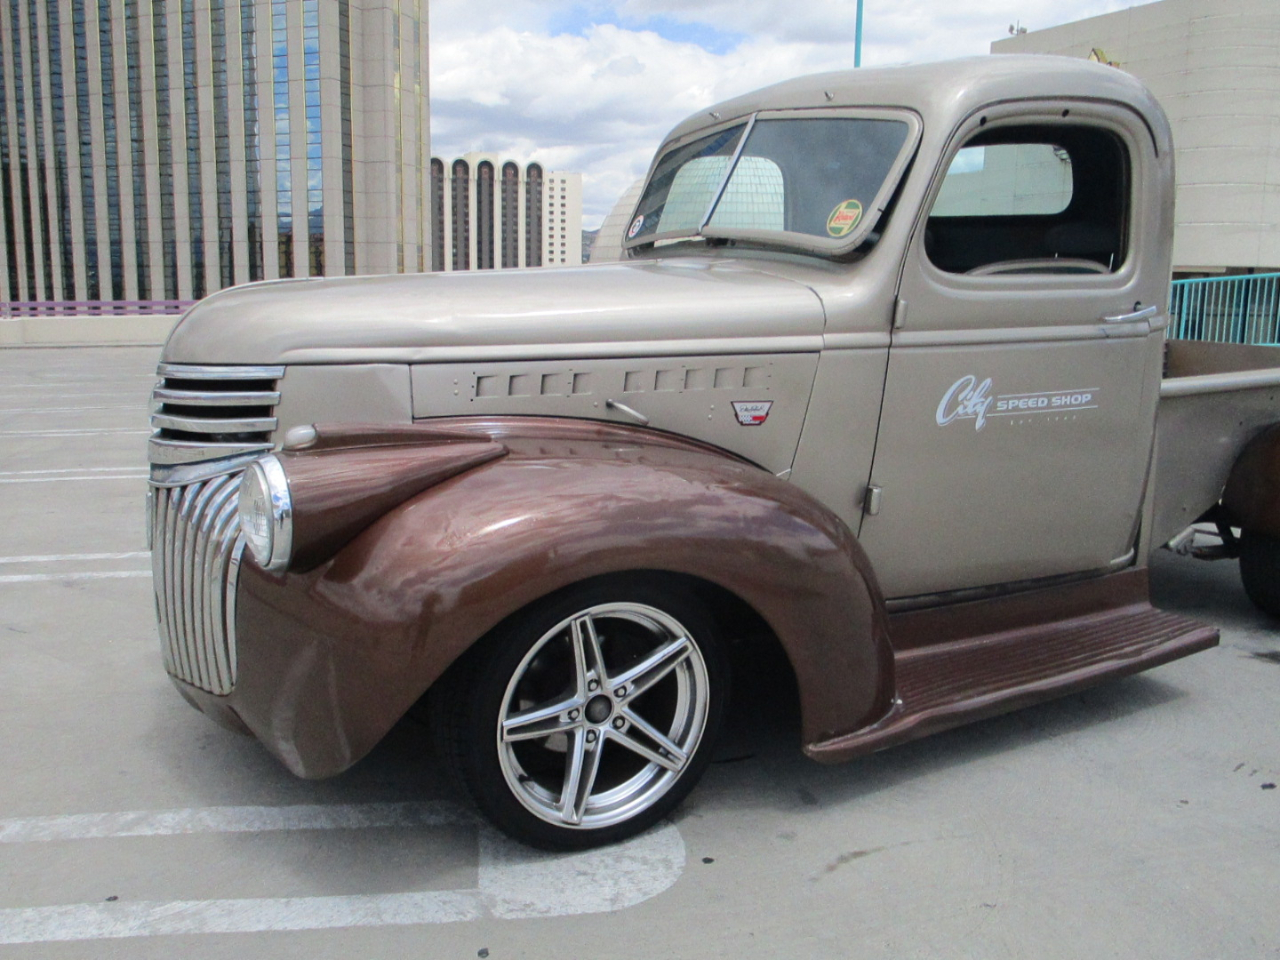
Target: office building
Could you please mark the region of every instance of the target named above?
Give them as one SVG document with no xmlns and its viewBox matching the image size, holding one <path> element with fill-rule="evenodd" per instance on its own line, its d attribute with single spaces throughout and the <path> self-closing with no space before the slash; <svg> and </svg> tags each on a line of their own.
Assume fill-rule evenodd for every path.
<svg viewBox="0 0 1280 960">
<path fill-rule="evenodd" d="M 0 0 L 0 301 L 193 300 L 227 286 L 259 279 L 421 270 L 429 266 L 429 145 L 427 0 Z"/>
<path fill-rule="evenodd" d="M 446 164 L 440 157 L 431 159 L 432 205 L 432 271 L 450 271 L 581 264 L 582 174 L 544 170 L 539 163 L 524 163 L 487 153 L 471 152 Z"/>
</svg>

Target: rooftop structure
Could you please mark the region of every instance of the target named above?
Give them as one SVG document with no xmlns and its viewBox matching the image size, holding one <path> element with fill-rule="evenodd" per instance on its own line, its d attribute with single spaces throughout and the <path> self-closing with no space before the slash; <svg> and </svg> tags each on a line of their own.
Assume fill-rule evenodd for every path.
<svg viewBox="0 0 1280 960">
<path fill-rule="evenodd" d="M 1222 0 L 1209 4 L 1191 0 L 1164 0 L 993 42 L 992 53 L 1049 53 L 1099 61 L 1140 78 L 1153 92 L 1168 115 L 1174 136 L 1177 184 L 1174 269 L 1179 274 L 1242 273 L 1280 270 L 1280 165 L 1275 161 L 1280 138 L 1280 5 L 1273 0 Z"/>
</svg>

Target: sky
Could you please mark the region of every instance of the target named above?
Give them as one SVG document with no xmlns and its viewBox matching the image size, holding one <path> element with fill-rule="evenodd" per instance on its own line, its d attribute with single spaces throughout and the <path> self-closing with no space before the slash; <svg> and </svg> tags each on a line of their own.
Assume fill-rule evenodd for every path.
<svg viewBox="0 0 1280 960">
<path fill-rule="evenodd" d="M 633 181 L 644 174 L 664 135 L 685 117 L 716 102 L 789 77 L 854 66 L 855 0 L 430 0 L 432 153 L 447 160 L 474 149 L 541 163 L 546 169 L 581 172 L 584 180 L 584 228 L 595 228 Z M 865 68 L 987 54 L 992 41 L 1008 36 L 1011 24 L 1034 30 L 1138 5 L 1141 0 L 864 0 L 862 64 Z"/>
</svg>

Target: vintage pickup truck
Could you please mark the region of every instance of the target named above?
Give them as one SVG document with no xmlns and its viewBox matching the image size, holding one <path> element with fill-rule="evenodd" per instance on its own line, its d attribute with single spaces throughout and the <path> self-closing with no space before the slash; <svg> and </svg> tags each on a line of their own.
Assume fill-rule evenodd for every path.
<svg viewBox="0 0 1280 960">
<path fill-rule="evenodd" d="M 177 326 L 164 350 L 154 400 L 149 518 L 157 609 L 166 667 L 183 696 L 214 719 L 255 736 L 298 776 L 329 777 L 356 762 L 420 702 L 450 763 L 482 812 L 506 832 L 541 847 L 578 848 L 625 838 L 668 814 L 702 774 L 725 709 L 730 670 L 775 660 L 736 652 L 747 637 L 777 645 L 795 679 L 805 753 L 833 763 L 1162 663 L 1215 645 L 1215 629 L 1149 606 L 1147 556 L 1201 517 L 1212 517 L 1243 554 L 1255 597 L 1276 613 L 1280 518 L 1280 354 L 1269 349 L 1165 342 L 1174 187 L 1171 133 L 1160 107 L 1142 84 L 1115 68 L 1057 58 L 994 56 L 942 64 L 812 75 L 713 106 L 676 127 L 658 151 L 617 263 L 553 269 L 285 281 L 229 289 L 201 301 Z"/>
</svg>

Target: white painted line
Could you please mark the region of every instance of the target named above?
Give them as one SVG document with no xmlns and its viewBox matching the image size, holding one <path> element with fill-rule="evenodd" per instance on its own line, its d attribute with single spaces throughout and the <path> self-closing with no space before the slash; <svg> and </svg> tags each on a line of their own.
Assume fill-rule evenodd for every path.
<svg viewBox="0 0 1280 960">
<path fill-rule="evenodd" d="M 350 805 L 236 806 L 51 816 L 0 820 L 0 843 L 80 840 L 97 838 L 176 835 L 199 833 L 235 833 L 290 830 L 353 829 L 376 827 L 429 827 L 474 823 L 475 819 L 452 804 L 437 802 L 406 802 Z"/>
<path fill-rule="evenodd" d="M 121 472 L 116 474 L 77 475 L 37 478 L 0 478 L 0 484 L 26 484 L 37 483 L 135 480 L 145 479 L 149 475 L 145 472 Z"/>
<path fill-rule="evenodd" d="M 12 843 L 216 832 L 248 832 L 301 829 L 345 829 L 394 826 L 430 828 L 476 824 L 479 839 L 478 884 L 475 889 L 369 895 L 156 902 L 117 902 L 0 909 L 0 943 L 63 942 L 149 936 L 324 929 L 459 922 L 484 918 L 515 919 L 577 915 L 626 909 L 666 891 L 680 878 L 687 854 L 677 827 L 668 823 L 623 844 L 577 854 L 549 854 L 530 850 L 501 835 L 451 804 L 437 802 L 285 807 L 223 807 L 26 818 L 0 821 L 0 841 Z"/>
<path fill-rule="evenodd" d="M 139 406 L 132 404 L 116 404 L 112 405 L 93 405 L 52 407 L 48 406 L 30 407 L 6 407 L 0 408 L 0 414 L 32 414 L 63 413 L 110 410 L 138 410 Z"/>
<path fill-rule="evenodd" d="M 138 430 L 127 428 L 69 428 L 65 429 L 37 430 L 0 431 L 0 436 L 77 436 L 131 434 L 151 435 L 151 430 Z"/>
<path fill-rule="evenodd" d="M 72 561 L 86 561 L 132 559 L 149 557 L 150 553 L 146 551 L 136 551 L 132 552 L 71 554 L 41 555 L 9 556 L 0 556 L 0 565 L 22 563 L 48 563 Z"/>
<path fill-rule="evenodd" d="M 44 582 L 101 579 L 136 578 L 152 576 L 152 570 L 133 570 L 126 571 L 77 572 L 73 573 L 47 574 L 0 575 L 0 583 Z"/>
<path fill-rule="evenodd" d="M 144 468 L 128 465 L 111 467 L 106 466 L 92 467 L 62 468 L 50 468 L 34 470 L 0 471 L 0 477 L 42 476 L 60 474 L 118 473 L 131 470 L 140 470 L 145 477 L 146 473 Z"/>
<path fill-rule="evenodd" d="M 455 892 L 326 897 L 86 904 L 0 910 L 0 944 L 77 941 L 150 936 L 328 929 L 350 927 L 444 923 L 476 919 L 483 915 L 482 901 L 478 892 Z"/>
</svg>

